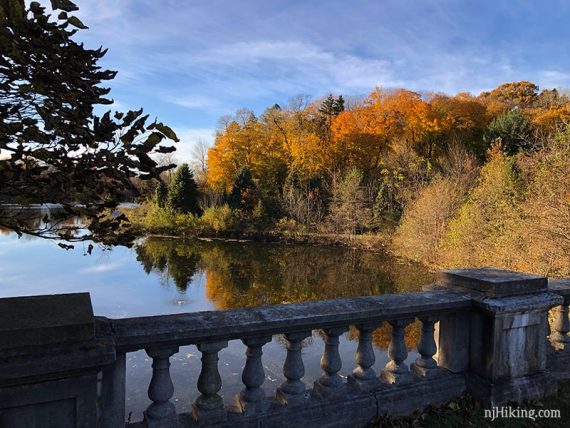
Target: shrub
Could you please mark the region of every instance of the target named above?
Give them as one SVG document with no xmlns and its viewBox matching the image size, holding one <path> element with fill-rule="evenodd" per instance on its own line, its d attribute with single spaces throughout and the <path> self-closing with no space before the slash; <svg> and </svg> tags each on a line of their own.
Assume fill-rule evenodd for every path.
<svg viewBox="0 0 570 428">
<path fill-rule="evenodd" d="M 220 206 L 212 206 L 205 209 L 201 219 L 203 226 L 207 229 L 217 233 L 227 231 L 233 229 L 234 219 L 233 212 L 227 204 L 224 204 Z"/>
<path fill-rule="evenodd" d="M 433 264 L 437 262 L 437 256 L 440 242 L 446 231 L 450 221 L 457 213 L 464 195 L 464 188 L 449 179 L 443 178 L 438 178 L 421 190 L 416 200 L 412 202 L 405 212 L 393 240 L 394 249 L 399 255 L 428 264 Z"/>
<path fill-rule="evenodd" d="M 175 223 L 176 216 L 174 212 L 168 209 L 161 208 L 155 204 L 148 204 L 146 215 L 141 220 L 141 224 L 149 233 L 172 234 L 176 232 Z"/>
</svg>

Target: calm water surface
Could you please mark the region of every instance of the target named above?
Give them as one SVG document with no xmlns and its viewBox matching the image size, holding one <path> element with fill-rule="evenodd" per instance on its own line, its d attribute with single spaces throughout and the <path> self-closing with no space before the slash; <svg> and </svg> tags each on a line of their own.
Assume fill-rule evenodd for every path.
<svg viewBox="0 0 570 428">
<path fill-rule="evenodd" d="M 141 240 L 134 248 L 116 247 L 110 251 L 96 246 L 91 255 L 85 253 L 88 243 L 75 244 L 75 249 L 66 251 L 58 247 L 56 242 L 26 237 L 19 238 L 14 234 L 0 230 L 0 297 L 81 292 L 90 292 L 95 314 L 115 318 L 202 311 L 342 297 L 416 291 L 433 279 L 430 273 L 418 266 L 401 263 L 384 255 L 360 250 L 315 246 L 212 241 L 188 241 L 157 239 Z M 187 346 L 174 356 L 171 369 L 175 390 L 174 401 L 179 412 L 188 411 L 197 394 L 196 383 L 200 368 L 200 354 L 194 346 Z M 146 393 L 151 377 L 151 361 L 144 351 L 128 354 L 127 383 L 127 415 L 131 414 L 132 421 L 141 419 L 143 411 L 149 403 Z M 223 381 L 221 393 L 227 403 L 231 403 L 235 394 L 241 389 L 241 370 L 245 362 L 245 346 L 239 341 L 233 341 L 220 354 L 220 370 Z M 282 366 L 286 353 L 281 337 L 277 336 L 263 350 L 267 393 L 271 395 L 283 380 Z M 307 339 L 304 351 L 306 370 L 305 380 L 309 386 L 320 374 L 319 360 L 324 346 L 319 336 Z M 341 340 L 340 350 L 343 360 L 342 376 L 348 375 L 354 367 L 352 362 L 356 346 L 354 331 L 349 331 Z M 375 370 L 379 370 L 388 362 L 385 352 L 389 339 L 389 329 L 381 328 L 375 332 L 376 360 Z M 415 339 L 413 325 L 407 338 L 412 349 Z M 412 362 L 416 355 L 412 351 L 407 362 Z"/>
</svg>

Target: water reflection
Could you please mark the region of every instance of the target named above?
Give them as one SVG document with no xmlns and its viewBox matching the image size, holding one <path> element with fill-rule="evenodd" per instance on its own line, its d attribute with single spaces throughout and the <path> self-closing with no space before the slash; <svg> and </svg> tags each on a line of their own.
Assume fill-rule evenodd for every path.
<svg viewBox="0 0 570 428">
<path fill-rule="evenodd" d="M 420 284 L 428 283 L 432 276 L 419 266 L 400 263 L 384 255 L 367 251 L 337 247 L 273 244 L 242 242 L 206 241 L 202 240 L 188 241 L 157 239 L 148 239 L 136 247 L 137 258 L 146 273 L 156 272 L 165 286 L 172 282 L 181 293 L 186 293 L 194 275 L 202 272 L 205 276 L 206 296 L 217 309 L 225 309 L 343 297 L 383 294 L 418 290 Z"/>
</svg>

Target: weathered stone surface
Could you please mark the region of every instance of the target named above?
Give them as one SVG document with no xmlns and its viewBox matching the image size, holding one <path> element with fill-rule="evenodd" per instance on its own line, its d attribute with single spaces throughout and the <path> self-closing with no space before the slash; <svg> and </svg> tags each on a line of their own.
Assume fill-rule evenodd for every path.
<svg viewBox="0 0 570 428">
<path fill-rule="evenodd" d="M 9 313 L 23 323 L 19 330 L 12 321 L 6 321 L 0 336 L 0 342 L 4 345 L 0 353 L 0 426 L 8 428 L 31 427 L 92 427 L 97 425 L 96 397 L 98 372 L 115 361 L 115 350 L 108 323 L 101 319 L 94 319 L 88 294 L 31 297 L 28 304 L 23 299 L 4 299 L 3 305 L 14 303 Z M 29 337 L 13 339 L 18 331 L 21 335 L 30 332 Z M 124 393 L 119 388 L 116 392 L 124 398 Z M 15 313 L 16 308 L 23 310 L 21 314 Z M 110 425 L 101 424 L 105 428 Z M 8 337 L 8 343 L 3 342 Z"/>
<path fill-rule="evenodd" d="M 472 290 L 473 304 L 468 323 L 469 349 L 468 387 L 475 396 L 486 404 L 499 405 L 514 400 L 530 399 L 539 397 L 550 392 L 551 388 L 548 383 L 553 381 L 546 367 L 548 325 L 546 313 L 550 308 L 563 302 L 564 298 L 547 287 L 546 278 L 491 268 L 443 271 L 440 275 L 440 280 L 444 286 L 454 289 Z M 445 367 L 446 363 L 445 359 L 452 354 L 448 349 L 455 349 L 453 342 L 456 338 L 457 330 L 453 323 L 448 327 L 445 322 L 441 322 L 441 328 L 449 330 L 443 344 L 444 352 L 439 364 Z M 441 346 L 442 339 L 440 331 L 439 340 Z M 462 323 L 467 326 L 466 319 Z M 457 315 L 445 316 L 452 318 Z"/>
<path fill-rule="evenodd" d="M 317 328 L 323 328 L 414 316 L 433 313 L 443 314 L 471 308 L 471 297 L 468 293 L 450 290 L 337 299 L 322 301 L 316 301 L 223 311 L 208 311 L 193 313 L 112 320 L 118 350 L 129 352 L 144 348 L 150 344 L 163 346 L 196 344 L 207 341 L 241 339 L 245 337 L 259 335 L 269 335 L 310 330 Z"/>
<path fill-rule="evenodd" d="M 174 389 L 169 370 L 170 364 L 170 357 L 174 354 L 178 352 L 178 347 L 171 347 L 167 348 L 149 348 L 146 352 L 153 360 L 152 366 L 153 372 L 150 384 L 148 390 L 148 395 L 152 402 L 147 408 L 144 414 L 144 422 L 148 428 L 175 428 L 178 424 L 178 416 L 176 412 L 175 406 L 170 400 L 174 392 Z"/>
<path fill-rule="evenodd" d="M 68 294 L 6 298 L 0 299 L 0 350 L 11 349 L 29 346 L 36 346 L 77 342 L 93 339 L 95 330 L 94 325 L 94 318 L 89 293 L 74 293 Z"/>
<path fill-rule="evenodd" d="M 465 389 L 465 378 L 461 375 L 452 374 L 443 370 L 441 375 L 431 379 L 423 379 L 400 387 L 382 384 L 374 391 L 354 391 L 337 399 L 322 399 L 313 397 L 295 405 L 283 405 L 276 401 L 271 401 L 267 412 L 250 416 L 238 413 L 228 413 L 228 420 L 214 426 L 221 428 L 248 427 L 255 428 L 282 428 L 297 427 L 354 428 L 367 426 L 369 422 L 385 415 L 405 415 L 424 408 L 429 405 L 437 405 L 449 400 L 461 394 Z M 179 417 L 180 427 L 195 427 L 195 423 L 190 415 L 184 414 Z M 130 424 L 130 428 L 143 428 L 143 424 Z"/>
<path fill-rule="evenodd" d="M 471 311 L 469 311 L 441 315 L 439 321 L 435 327 L 434 337 L 437 345 L 436 359 L 439 367 L 444 368 L 454 373 L 462 373 L 467 370 L 469 366 L 470 350 Z"/>
<path fill-rule="evenodd" d="M 0 428 L 18 428 L 47 427 L 91 428 L 96 426 L 96 371 L 91 374 L 69 378 L 4 388 L 0 388 Z"/>
<path fill-rule="evenodd" d="M 539 371 L 527 376 L 508 378 L 504 378 L 493 383 L 475 374 L 470 374 L 467 379 L 467 386 L 473 397 L 482 402 L 485 407 L 499 406 L 509 402 L 520 402 L 524 400 L 528 400 L 539 399 L 557 392 L 557 382 L 553 375 L 548 371 Z"/>
<path fill-rule="evenodd" d="M 564 305 L 570 305 L 570 279 L 548 279 L 548 290 L 561 296 L 564 298 Z"/>
<path fill-rule="evenodd" d="M 545 311 L 554 306 L 559 305 L 563 302 L 562 296 L 549 292 L 543 292 L 535 295 L 518 296 L 499 298 L 474 297 L 473 302 L 474 309 L 487 312 L 491 314 L 504 313 L 521 313 L 527 311 Z M 532 322 L 531 320 L 525 321 L 521 319 L 517 321 L 512 322 Z"/>
<path fill-rule="evenodd" d="M 381 378 L 386 382 L 390 384 L 396 384 L 400 385 L 414 381 L 415 379 L 405 362 L 408 354 L 404 338 L 405 330 L 404 332 L 405 327 L 413 321 L 413 317 L 409 319 L 401 319 L 390 321 L 389 322 L 392 328 L 391 337 L 391 341 L 388 350 L 388 354 L 390 361 L 386 364 L 385 368 L 381 370 Z"/>
<path fill-rule="evenodd" d="M 501 297 L 536 293 L 547 290 L 547 280 L 545 277 L 489 267 L 485 268 L 471 269 L 455 269 L 440 271 L 438 274 L 438 280 L 444 285 L 463 288 L 483 293 L 487 296 L 494 297 Z"/>
<path fill-rule="evenodd" d="M 89 341 L 73 343 L 34 346 L 29 346 L 22 348 L 0 350 L 0 386 L 23 384 L 30 382 L 37 382 L 43 379 L 52 379 L 60 377 L 71 371 L 89 370 L 98 368 L 114 362 L 116 355 L 112 339 L 108 337 L 109 331 L 102 332 L 107 327 L 101 319 L 97 319 L 96 337 Z"/>
<path fill-rule="evenodd" d="M 111 364 L 105 367 L 102 372 L 100 409 L 101 407 L 100 428 L 111 428 L 123 426 L 125 421 L 126 365 L 126 355 L 123 353 L 117 353 L 115 364 Z"/>
</svg>

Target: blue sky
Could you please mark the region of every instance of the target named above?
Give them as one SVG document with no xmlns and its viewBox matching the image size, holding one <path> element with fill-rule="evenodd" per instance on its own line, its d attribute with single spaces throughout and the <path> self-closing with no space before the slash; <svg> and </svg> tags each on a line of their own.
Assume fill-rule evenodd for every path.
<svg viewBox="0 0 570 428">
<path fill-rule="evenodd" d="M 508 81 L 529 80 L 543 87 L 570 87 L 570 2 L 563 0 L 522 1 L 512 0 L 425 0 L 329 1 L 225 0 L 179 1 L 169 0 L 77 0 L 78 15 L 90 29 L 77 34 L 90 47 L 103 46 L 110 49 L 102 64 L 120 72 L 111 85 L 117 109 L 142 108 L 174 128 L 181 138 L 177 157 L 186 161 L 197 138 L 212 142 L 217 120 L 241 107 L 247 107 L 259 113 L 276 102 L 283 105 L 293 96 L 304 94 L 317 98 L 330 93 L 349 95 L 367 94 L 376 87 L 404 87 L 419 91 L 435 90 L 451 94 L 461 91 L 478 93 Z"/>
</svg>

